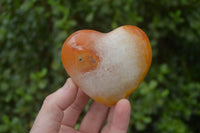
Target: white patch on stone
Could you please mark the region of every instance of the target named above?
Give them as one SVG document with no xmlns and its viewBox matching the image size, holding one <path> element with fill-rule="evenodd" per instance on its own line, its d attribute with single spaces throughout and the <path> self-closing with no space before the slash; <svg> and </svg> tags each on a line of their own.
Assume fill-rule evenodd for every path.
<svg viewBox="0 0 200 133">
<path fill-rule="evenodd" d="M 143 73 L 145 65 L 143 67 L 138 65 L 141 62 L 143 62 L 142 57 L 140 50 L 138 46 L 136 46 L 140 44 L 132 44 L 138 42 L 136 36 L 132 35 L 126 31 L 122 28 L 119 28 L 112 32 L 105 34 L 101 39 L 97 39 L 100 40 L 95 44 L 96 51 L 98 51 L 98 55 L 100 58 L 100 62 L 95 70 L 88 72 L 78 76 L 78 83 L 79 87 L 85 91 L 89 96 L 93 97 L 95 96 L 100 97 L 102 96 L 109 97 L 113 95 L 120 98 L 124 96 L 124 94 L 128 89 L 137 87 L 141 73 Z"/>
</svg>

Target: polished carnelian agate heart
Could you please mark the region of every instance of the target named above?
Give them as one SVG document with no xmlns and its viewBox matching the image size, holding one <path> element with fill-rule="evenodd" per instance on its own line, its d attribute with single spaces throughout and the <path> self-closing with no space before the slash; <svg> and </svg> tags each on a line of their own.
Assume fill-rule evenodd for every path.
<svg viewBox="0 0 200 133">
<path fill-rule="evenodd" d="M 135 26 L 125 25 L 127 26 L 122 26 L 108 33 L 101 33 L 97 31 L 91 30 L 81 30 L 76 32 L 69 37 L 64 43 L 62 49 L 62 61 L 65 68 L 67 72 L 75 83 L 81 89 L 89 96 L 96 101 L 107 106 L 111 106 L 115 104 L 120 99 L 128 97 L 139 85 L 144 78 L 149 69 L 152 59 L 152 51 L 149 40 L 145 33 L 142 30 Z"/>
</svg>

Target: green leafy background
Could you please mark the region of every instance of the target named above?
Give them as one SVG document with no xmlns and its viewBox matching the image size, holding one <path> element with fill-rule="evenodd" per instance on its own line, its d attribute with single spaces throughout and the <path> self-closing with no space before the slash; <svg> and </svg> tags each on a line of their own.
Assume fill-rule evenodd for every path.
<svg viewBox="0 0 200 133">
<path fill-rule="evenodd" d="M 145 79 L 138 88 L 130 97 L 132 108 L 131 118 L 129 128 L 129 133 L 195 133 L 200 132 L 200 81 L 200 60 L 199 56 L 200 50 L 200 0 L 163 0 L 159 1 L 153 0 L 43 0 L 1 0 L 0 3 L 0 133 L 21 133 L 29 131 L 45 97 L 63 85 L 68 76 L 62 65 L 60 52 L 63 42 L 69 35 L 78 30 L 83 29 L 94 29 L 103 32 L 108 32 L 121 25 L 135 25 L 144 30 L 149 37 L 153 51 L 153 58 L 152 65 Z"/>
</svg>

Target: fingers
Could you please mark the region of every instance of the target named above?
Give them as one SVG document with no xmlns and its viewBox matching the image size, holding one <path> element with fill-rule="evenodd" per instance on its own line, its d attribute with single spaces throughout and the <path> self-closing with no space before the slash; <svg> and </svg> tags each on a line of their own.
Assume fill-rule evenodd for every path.
<svg viewBox="0 0 200 133">
<path fill-rule="evenodd" d="M 131 111 L 131 107 L 129 101 L 127 99 L 123 99 L 119 101 L 116 105 L 114 109 L 112 121 L 110 125 L 110 132 L 108 133 L 125 133 L 127 132 L 130 118 Z"/>
<path fill-rule="evenodd" d="M 107 122 L 103 129 L 102 129 L 101 133 L 109 133 L 110 128 L 112 123 L 113 115 L 115 106 L 111 107 L 108 115 Z"/>
<path fill-rule="evenodd" d="M 80 132 L 95 133 L 99 132 L 107 116 L 108 108 L 109 107 L 104 107 L 106 106 L 100 104 L 96 102 L 93 102 L 84 118 L 81 123 L 79 129 Z"/>
<path fill-rule="evenodd" d="M 123 99 L 119 101 L 115 106 L 111 108 L 108 116 L 107 122 L 103 129 L 102 128 L 102 133 L 125 133 L 127 132 L 130 116 L 131 109 L 129 101 L 127 99 Z"/>
<path fill-rule="evenodd" d="M 77 96 L 73 104 L 70 105 L 64 112 L 64 117 L 62 121 L 62 125 L 72 127 L 74 127 L 77 121 L 80 114 L 84 108 L 87 103 L 89 99 L 89 95 L 88 97 L 83 91 L 79 89 L 78 92 Z"/>
<path fill-rule="evenodd" d="M 36 119 L 30 132 L 32 133 L 35 132 L 50 132 L 48 133 L 54 132 L 58 132 L 60 127 L 60 123 L 62 120 L 64 115 L 63 111 L 69 106 L 73 103 L 76 97 L 78 89 L 72 81 L 71 79 L 68 79 L 64 86 L 52 94 L 46 97 L 46 98 L 38 115 Z"/>
</svg>

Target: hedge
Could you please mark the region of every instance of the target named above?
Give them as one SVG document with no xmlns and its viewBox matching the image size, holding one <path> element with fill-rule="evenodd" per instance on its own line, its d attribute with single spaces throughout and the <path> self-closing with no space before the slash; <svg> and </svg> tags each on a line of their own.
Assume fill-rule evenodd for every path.
<svg viewBox="0 0 200 133">
<path fill-rule="evenodd" d="M 131 118 L 129 128 L 129 133 L 195 133 L 200 131 L 200 84 L 199 80 L 200 64 L 199 56 L 200 48 L 200 0 L 175 0 L 171 1 L 165 0 L 160 1 L 150 0 L 80 0 L 48 0 L 44 1 L 36 0 L 1 0 L 0 3 L 0 132 L 4 133 L 21 133 L 29 131 L 45 97 L 56 90 L 63 85 L 68 76 L 62 65 L 60 53 L 63 42 L 71 33 L 81 29 L 92 29 L 104 32 L 108 32 L 117 27 L 123 25 L 135 25 L 144 30 L 149 37 L 153 51 L 153 61 L 149 72 L 145 79 L 134 93 L 129 97 L 132 108 Z"/>
</svg>

